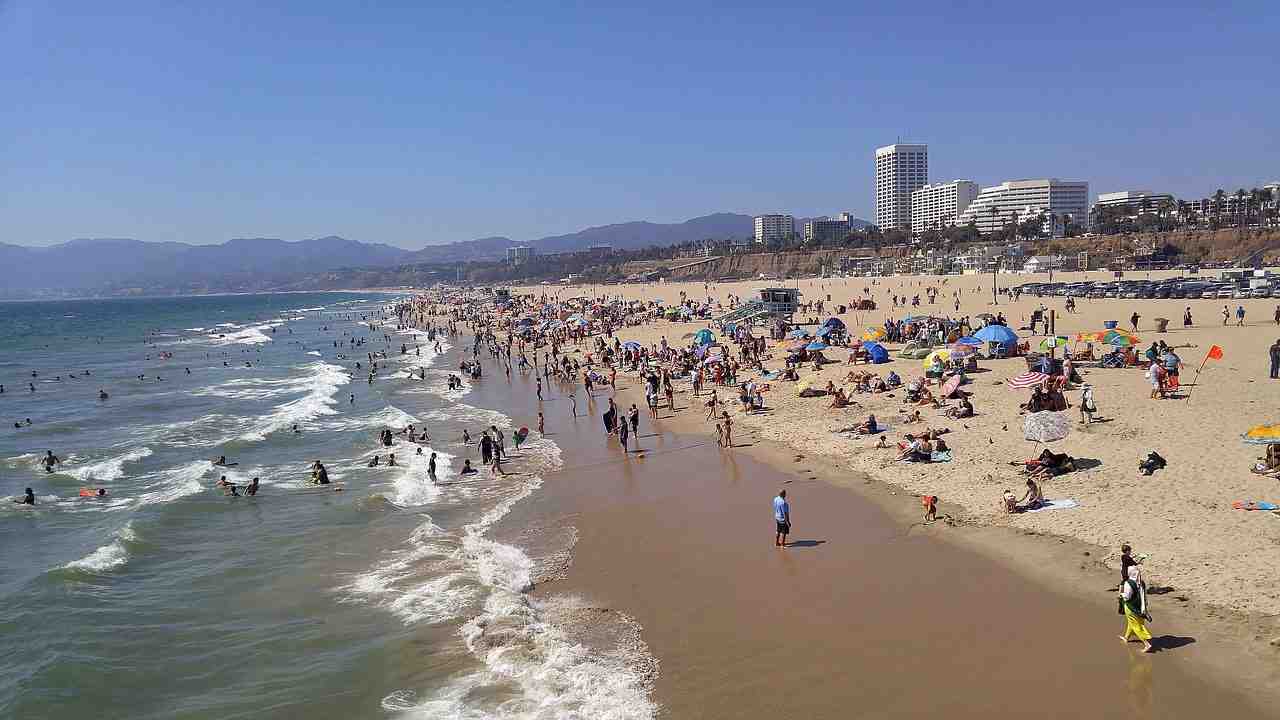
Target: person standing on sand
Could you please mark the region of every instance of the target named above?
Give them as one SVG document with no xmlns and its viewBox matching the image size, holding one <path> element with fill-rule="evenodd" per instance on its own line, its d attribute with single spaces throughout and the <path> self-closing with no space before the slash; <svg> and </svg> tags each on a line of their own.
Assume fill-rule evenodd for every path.
<svg viewBox="0 0 1280 720">
<path fill-rule="evenodd" d="M 1132 330 L 1136 332 L 1138 328 L 1138 324 L 1141 316 L 1135 311 L 1130 318 L 1130 322 Z"/>
<path fill-rule="evenodd" d="M 1222 322 L 1223 326 L 1227 326 L 1229 322 L 1230 312 L 1228 306 L 1224 305 L 1222 309 L 1221 313 L 1223 320 Z"/>
<path fill-rule="evenodd" d="M 1192 315 L 1190 306 L 1187 306 L 1184 312 L 1183 319 L 1183 327 L 1191 327 L 1193 323 L 1192 320 Z M 1280 306 L 1278 306 L 1278 311 L 1280 311 Z"/>
<path fill-rule="evenodd" d="M 1280 379 L 1280 339 L 1277 339 L 1275 343 L 1269 348 L 1270 370 L 1270 379 Z"/>
<path fill-rule="evenodd" d="M 790 505 L 786 498 L 787 494 L 784 488 L 773 500 L 773 510 L 776 527 L 775 542 L 775 547 L 786 547 L 787 537 L 790 533 Z"/>
<path fill-rule="evenodd" d="M 1119 638 L 1126 644 L 1130 642 L 1131 635 L 1143 643 L 1143 653 L 1150 653 L 1155 650 L 1150 641 L 1152 637 L 1145 624 L 1151 620 L 1147 609 L 1145 585 L 1142 583 L 1140 567 L 1135 564 L 1129 567 L 1127 577 L 1121 585 L 1119 594 L 1122 612 L 1126 619 L 1125 631 Z"/>
<path fill-rule="evenodd" d="M 1235 312 L 1238 327 L 1243 327 L 1245 318 L 1246 312 L 1242 305 L 1238 305 L 1238 306 Z"/>
<path fill-rule="evenodd" d="M 732 422 L 727 411 L 722 411 L 722 420 L 724 439 L 724 447 L 731 449 L 733 447 L 731 434 Z"/>
</svg>

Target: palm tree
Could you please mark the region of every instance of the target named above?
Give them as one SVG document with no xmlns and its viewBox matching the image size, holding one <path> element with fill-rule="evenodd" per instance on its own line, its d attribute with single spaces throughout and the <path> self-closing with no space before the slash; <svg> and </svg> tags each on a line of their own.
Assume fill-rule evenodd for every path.
<svg viewBox="0 0 1280 720">
<path fill-rule="evenodd" d="M 1242 219 L 1242 211 L 1245 205 L 1244 201 L 1246 196 L 1246 193 L 1243 188 L 1239 188 L 1234 195 L 1237 202 L 1236 211 L 1237 219 L 1237 227 L 1243 227 L 1244 223 Z"/>
<path fill-rule="evenodd" d="M 1213 199 L 1213 204 L 1211 208 L 1211 212 L 1214 220 L 1218 219 L 1222 211 L 1225 200 L 1226 194 L 1223 189 L 1219 188 L 1214 194 Z"/>
<path fill-rule="evenodd" d="M 1068 228 L 1071 221 L 1072 217 L 1070 213 L 1065 213 L 1062 215 L 1063 233 L 1064 238 L 1068 237 Z"/>
<path fill-rule="evenodd" d="M 1182 200 L 1178 200 L 1176 204 L 1177 217 L 1177 221 L 1179 225 L 1185 224 L 1188 210 L 1188 204 Z"/>
<path fill-rule="evenodd" d="M 1055 212 L 1051 212 L 1047 215 L 1051 222 L 1051 230 L 1050 235 L 1051 237 L 1056 236 L 1057 222 L 1058 217 Z"/>
</svg>

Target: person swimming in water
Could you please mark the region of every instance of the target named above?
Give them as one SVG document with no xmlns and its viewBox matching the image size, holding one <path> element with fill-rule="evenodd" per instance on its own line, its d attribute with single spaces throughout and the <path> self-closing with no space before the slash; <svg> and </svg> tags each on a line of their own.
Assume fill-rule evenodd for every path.
<svg viewBox="0 0 1280 720">
<path fill-rule="evenodd" d="M 246 486 L 245 491 L 246 495 L 251 496 L 256 496 L 259 486 L 259 478 L 254 476 L 248 486 Z"/>
<path fill-rule="evenodd" d="M 35 506 L 35 497 L 31 488 L 29 487 L 25 489 L 25 493 L 22 498 L 13 501 L 16 503 Z"/>
<path fill-rule="evenodd" d="M 60 458 L 54 455 L 51 450 L 47 450 L 46 455 L 42 458 L 41 463 L 44 467 L 47 473 L 52 473 L 55 465 L 60 464 L 61 462 Z"/>
<path fill-rule="evenodd" d="M 473 474 L 477 472 L 472 466 L 469 458 L 464 461 L 464 466 L 462 470 L 461 469 L 461 474 Z"/>
<path fill-rule="evenodd" d="M 108 399 L 109 395 L 104 389 L 100 389 L 98 397 L 100 401 L 104 401 Z"/>
</svg>

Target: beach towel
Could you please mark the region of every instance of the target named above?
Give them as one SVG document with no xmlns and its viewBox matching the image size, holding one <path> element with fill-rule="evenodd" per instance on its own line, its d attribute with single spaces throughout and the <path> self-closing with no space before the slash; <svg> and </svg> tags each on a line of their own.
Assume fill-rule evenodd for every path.
<svg viewBox="0 0 1280 720">
<path fill-rule="evenodd" d="M 1259 510 L 1264 511 L 1280 510 L 1280 505 L 1261 501 L 1252 502 L 1234 501 L 1232 504 L 1233 509 L 1249 511 Z"/>
<path fill-rule="evenodd" d="M 931 462 L 935 463 L 946 462 L 952 462 L 952 452 L 948 450 L 946 451 L 934 451 L 931 456 Z"/>
<path fill-rule="evenodd" d="M 1026 510 L 1025 512 L 1037 512 L 1049 510 L 1064 509 L 1069 509 L 1079 507 L 1079 503 L 1073 499 L 1059 499 L 1055 500 L 1045 499 L 1040 507 Z"/>
</svg>

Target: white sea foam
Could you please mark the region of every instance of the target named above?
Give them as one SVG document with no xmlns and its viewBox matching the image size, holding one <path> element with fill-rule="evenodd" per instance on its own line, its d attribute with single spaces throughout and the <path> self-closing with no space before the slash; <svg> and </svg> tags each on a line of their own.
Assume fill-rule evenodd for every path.
<svg viewBox="0 0 1280 720">
<path fill-rule="evenodd" d="M 303 367 L 311 372 L 305 382 L 310 391 L 302 397 L 279 405 L 269 414 L 250 423 L 250 429 L 238 435 L 236 439 L 251 442 L 264 440 L 268 434 L 289 428 L 293 425 L 305 423 L 323 415 L 334 415 L 337 411 L 332 407 L 337 404 L 334 395 L 338 389 L 349 382 L 349 377 L 340 366 L 315 361 Z"/>
<path fill-rule="evenodd" d="M 317 351 L 308 351 L 306 354 L 310 356 L 315 356 L 317 357 L 321 356 L 321 353 Z"/>
<path fill-rule="evenodd" d="M 60 471 L 82 482 L 110 482 L 118 479 L 124 475 L 124 465 L 151 456 L 152 452 L 150 448 L 140 447 L 129 451 L 121 455 L 97 462 L 65 469 Z"/>
<path fill-rule="evenodd" d="M 437 476 L 434 481 L 429 475 L 428 470 L 432 448 L 423 446 L 423 455 L 416 455 L 416 449 L 411 444 L 404 452 L 404 457 L 400 462 L 400 470 L 393 483 L 394 491 L 389 499 L 397 505 L 404 507 L 425 505 L 436 500 L 441 494 L 440 482 L 446 480 L 451 472 L 449 468 L 453 456 L 437 452 Z"/>
<path fill-rule="evenodd" d="M 272 328 L 282 326 L 283 322 L 274 322 L 249 326 L 240 326 L 230 323 L 214 326 L 218 328 L 226 328 L 226 332 L 215 332 L 207 334 L 207 338 L 213 345 L 228 345 L 232 344 L 253 345 L 264 344 L 272 341 L 272 337 L 268 333 Z"/>
<path fill-rule="evenodd" d="M 137 536 L 132 527 L 132 520 L 114 533 L 112 540 L 83 558 L 67 563 L 64 568 L 93 573 L 103 573 L 115 570 L 125 565 L 130 558 L 130 554 L 128 544 L 137 542 Z"/>
<path fill-rule="evenodd" d="M 202 479 L 215 467 L 210 460 L 198 460 L 152 474 L 154 479 L 137 498 L 138 504 L 158 504 L 170 502 L 206 490 Z"/>
</svg>

